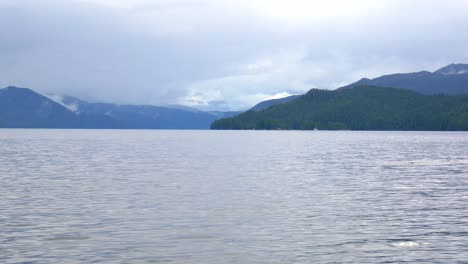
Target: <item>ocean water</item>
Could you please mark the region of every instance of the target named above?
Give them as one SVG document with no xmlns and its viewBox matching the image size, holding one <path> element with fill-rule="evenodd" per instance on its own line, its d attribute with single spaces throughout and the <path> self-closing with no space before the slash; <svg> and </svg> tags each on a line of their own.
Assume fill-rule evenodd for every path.
<svg viewBox="0 0 468 264">
<path fill-rule="evenodd" d="M 7 130 L 0 130 L 0 263 L 284 263 L 466 263 L 468 259 L 468 133 L 406 132 L 254 131 L 154 131 L 132 130 Z"/>
</svg>

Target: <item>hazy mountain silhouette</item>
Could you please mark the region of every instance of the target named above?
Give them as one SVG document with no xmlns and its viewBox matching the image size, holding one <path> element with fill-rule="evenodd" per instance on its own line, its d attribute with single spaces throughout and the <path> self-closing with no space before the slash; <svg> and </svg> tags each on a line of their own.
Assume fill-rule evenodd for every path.
<svg viewBox="0 0 468 264">
<path fill-rule="evenodd" d="M 419 92 L 425 94 L 464 94 L 468 93 L 468 64 L 451 64 L 433 72 L 424 71 L 412 73 L 402 73 L 386 75 L 373 79 L 364 78 L 352 84 L 342 87 L 342 89 L 365 85 L 369 85 L 383 87 L 389 87 L 407 89 Z"/>
<path fill-rule="evenodd" d="M 117 128 L 140 129 L 207 129 L 213 121 L 219 118 L 233 116 L 239 112 L 206 112 L 191 108 L 168 107 L 145 105 L 124 105 L 105 103 L 90 103 L 74 97 L 52 95 L 47 97 L 27 88 L 8 87 L 0 90 L 0 127 L 35 128 Z"/>
<path fill-rule="evenodd" d="M 301 95 L 293 95 L 287 97 L 276 99 L 267 100 L 259 103 L 252 107 L 250 110 L 256 111 L 260 111 L 264 109 L 268 108 L 274 105 L 280 104 L 287 103 L 299 97 Z"/>
</svg>

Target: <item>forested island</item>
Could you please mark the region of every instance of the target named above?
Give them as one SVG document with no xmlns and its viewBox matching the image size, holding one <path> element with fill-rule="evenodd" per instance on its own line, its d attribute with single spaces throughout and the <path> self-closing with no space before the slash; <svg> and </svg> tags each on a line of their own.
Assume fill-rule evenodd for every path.
<svg viewBox="0 0 468 264">
<path fill-rule="evenodd" d="M 413 130 L 452 131 L 468 131 L 468 94 L 454 95 L 439 94 L 427 95 L 404 89 L 389 88 L 372 86 L 357 86 L 352 88 L 333 90 L 326 90 L 312 89 L 304 95 L 284 104 L 278 104 L 259 111 L 248 111 L 237 116 L 214 121 L 210 129 L 246 129 L 273 130 L 278 129 L 297 130 Z"/>
</svg>

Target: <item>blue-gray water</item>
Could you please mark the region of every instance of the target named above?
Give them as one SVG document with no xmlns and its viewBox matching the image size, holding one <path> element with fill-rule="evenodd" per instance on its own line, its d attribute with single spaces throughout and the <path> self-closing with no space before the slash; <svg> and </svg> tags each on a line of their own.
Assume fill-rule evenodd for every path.
<svg viewBox="0 0 468 264">
<path fill-rule="evenodd" d="M 43 130 L 0 130 L 0 263 L 283 263 L 389 263 L 393 262 L 438 263 L 461 263 L 468 260 L 468 133 L 394 132 L 374 132 L 198 131 Z"/>
</svg>

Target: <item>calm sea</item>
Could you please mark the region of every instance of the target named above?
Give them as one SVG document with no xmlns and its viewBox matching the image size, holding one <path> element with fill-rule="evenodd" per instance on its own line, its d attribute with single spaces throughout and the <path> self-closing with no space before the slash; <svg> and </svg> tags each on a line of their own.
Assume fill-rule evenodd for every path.
<svg viewBox="0 0 468 264">
<path fill-rule="evenodd" d="M 399 132 L 255 131 L 153 131 L 131 130 L 0 130 L 0 263 L 322 263 L 460 263 L 468 261 L 468 133 Z"/>
</svg>

